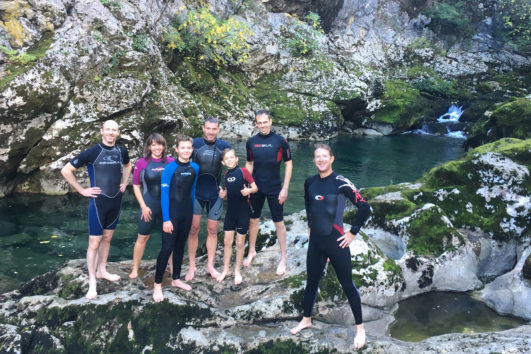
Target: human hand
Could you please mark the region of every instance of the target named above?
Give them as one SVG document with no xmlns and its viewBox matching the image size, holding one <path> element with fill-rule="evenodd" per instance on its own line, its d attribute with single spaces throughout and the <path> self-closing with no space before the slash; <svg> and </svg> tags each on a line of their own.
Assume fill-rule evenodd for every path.
<svg viewBox="0 0 531 354">
<path fill-rule="evenodd" d="M 101 195 L 101 188 L 97 187 L 89 187 L 91 188 L 86 188 L 81 191 L 80 194 L 86 197 L 96 198 L 100 193 Z"/>
<path fill-rule="evenodd" d="M 338 242 L 340 242 L 340 247 L 343 248 L 349 247 L 350 243 L 355 239 L 355 235 L 353 234 L 349 231 L 347 231 L 344 235 L 337 239 Z"/>
<path fill-rule="evenodd" d="M 163 223 L 163 232 L 171 234 L 173 231 L 173 225 L 171 221 L 166 221 L 164 222 Z"/>
<path fill-rule="evenodd" d="M 280 191 L 278 199 L 280 204 L 282 205 L 287 199 L 288 195 L 288 192 L 286 188 L 285 190 L 284 188 Z"/>
<path fill-rule="evenodd" d="M 225 198 L 227 193 L 225 189 L 223 189 L 220 185 L 219 187 L 219 198 L 223 199 Z"/>
<path fill-rule="evenodd" d="M 151 221 L 151 217 L 152 213 L 151 209 L 148 207 L 146 206 L 141 208 L 141 219 L 147 222 Z"/>
<path fill-rule="evenodd" d="M 121 184 L 120 185 L 120 190 L 123 194 L 125 191 L 127 186 L 128 185 L 123 183 Z"/>
</svg>

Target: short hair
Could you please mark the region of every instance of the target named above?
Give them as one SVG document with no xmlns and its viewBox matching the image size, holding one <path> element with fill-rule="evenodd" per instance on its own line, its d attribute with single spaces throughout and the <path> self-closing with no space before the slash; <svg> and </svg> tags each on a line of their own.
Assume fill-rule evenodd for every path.
<svg viewBox="0 0 531 354">
<path fill-rule="evenodd" d="M 227 148 L 225 149 L 224 149 L 221 155 L 222 160 L 223 160 L 226 154 L 232 151 L 232 153 L 233 151 L 236 157 L 236 153 L 234 148 Z"/>
<path fill-rule="evenodd" d="M 318 149 L 323 149 L 328 151 L 330 155 L 330 156 L 334 156 L 331 147 L 329 145 L 322 143 L 316 143 L 314 147 L 314 157 L 315 155 L 315 151 Z"/>
<path fill-rule="evenodd" d="M 270 120 L 271 118 L 271 114 L 269 110 L 265 109 L 260 109 L 255 112 L 255 120 L 256 122 L 256 117 L 262 115 L 266 115 Z"/>
<path fill-rule="evenodd" d="M 176 138 L 176 141 L 175 146 L 178 147 L 181 142 L 189 142 L 193 144 L 193 139 L 189 136 L 182 134 L 178 134 Z"/>
<path fill-rule="evenodd" d="M 152 153 L 150 147 L 153 142 L 163 145 L 163 149 L 162 156 L 163 160 L 166 156 L 167 150 L 167 144 L 165 139 L 161 134 L 155 133 L 151 133 L 148 137 L 145 142 L 143 150 L 144 156 L 147 159 L 151 157 Z"/>
<path fill-rule="evenodd" d="M 210 116 L 206 118 L 203 124 L 204 127 L 206 124 L 207 123 L 214 123 L 219 125 L 219 121 L 216 117 L 212 116 Z"/>
</svg>

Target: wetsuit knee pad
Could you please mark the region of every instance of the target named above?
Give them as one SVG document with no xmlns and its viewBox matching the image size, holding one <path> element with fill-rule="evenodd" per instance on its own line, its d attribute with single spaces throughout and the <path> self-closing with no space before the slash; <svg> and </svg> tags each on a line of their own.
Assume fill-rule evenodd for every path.
<svg viewBox="0 0 531 354">
<path fill-rule="evenodd" d="M 103 230 L 107 229 L 111 230 L 115 229 L 119 219 L 120 211 L 121 207 L 122 193 L 120 193 L 112 198 L 107 197 L 103 195 L 100 195 L 96 198 L 90 198 L 89 203 L 89 210 L 88 214 L 89 224 L 89 235 L 97 236 L 103 234 Z"/>
</svg>

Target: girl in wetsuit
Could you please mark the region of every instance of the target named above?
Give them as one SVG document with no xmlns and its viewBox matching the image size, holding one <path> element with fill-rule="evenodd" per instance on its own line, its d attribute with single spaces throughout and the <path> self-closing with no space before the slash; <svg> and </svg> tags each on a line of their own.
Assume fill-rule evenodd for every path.
<svg viewBox="0 0 531 354">
<path fill-rule="evenodd" d="M 175 160 L 167 155 L 166 157 L 167 147 L 166 141 L 162 135 L 155 133 L 149 136 L 145 142 L 143 151 L 144 157 L 140 158 L 135 165 L 133 176 L 133 188 L 135 196 L 140 206 L 138 217 L 138 236 L 134 248 L 132 270 L 128 277 L 132 279 L 137 278 L 139 265 L 144 252 L 146 244 L 155 225 L 156 220 L 162 218 L 161 210 L 160 195 L 161 174 L 167 164 Z"/>
<path fill-rule="evenodd" d="M 248 229 L 250 214 L 249 195 L 258 191 L 258 188 L 253 178 L 247 169 L 238 167 L 238 158 L 235 154 L 235 149 L 225 149 L 222 154 L 222 164 L 227 167 L 224 180 L 226 189 L 219 188 L 220 190 L 219 197 L 223 199 L 227 196 L 228 205 L 224 223 L 224 267 L 222 272 L 217 278 L 217 282 L 222 282 L 228 273 L 231 259 L 235 230 L 237 234 L 236 243 L 236 261 L 234 273 L 234 284 L 238 285 L 242 282 L 242 278 L 240 270 L 243 259 L 245 247 L 245 239 Z"/>
<path fill-rule="evenodd" d="M 307 178 L 305 182 L 305 204 L 309 229 L 309 243 L 307 255 L 307 282 L 304 294 L 303 305 L 303 318 L 297 326 L 291 329 L 291 334 L 296 334 L 303 329 L 311 327 L 311 313 L 317 294 L 319 282 L 328 259 L 329 259 L 337 275 L 339 281 L 346 295 L 355 319 L 356 327 L 356 335 L 354 341 L 355 348 L 359 349 L 365 345 L 365 330 L 363 325 L 360 296 L 352 280 L 352 272 L 351 257 L 349 245 L 354 239 L 363 224 L 369 216 L 370 208 L 351 182 L 344 177 L 333 172 L 332 167 L 334 157 L 329 146 L 324 144 L 317 144 L 314 153 L 313 161 L 318 171 L 317 175 Z M 345 232 L 343 228 L 343 215 L 346 197 L 359 209 L 356 216 L 351 229 Z"/>
</svg>

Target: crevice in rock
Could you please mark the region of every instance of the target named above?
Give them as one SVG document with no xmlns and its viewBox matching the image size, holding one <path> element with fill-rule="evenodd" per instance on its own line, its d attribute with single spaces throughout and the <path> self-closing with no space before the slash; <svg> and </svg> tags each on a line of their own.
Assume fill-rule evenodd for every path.
<svg viewBox="0 0 531 354">
<path fill-rule="evenodd" d="M 367 102 L 360 98 L 355 98 L 348 100 L 343 100 L 335 101 L 341 111 L 346 124 L 350 123 L 357 127 L 361 126 L 366 113 L 367 106 Z"/>
</svg>

